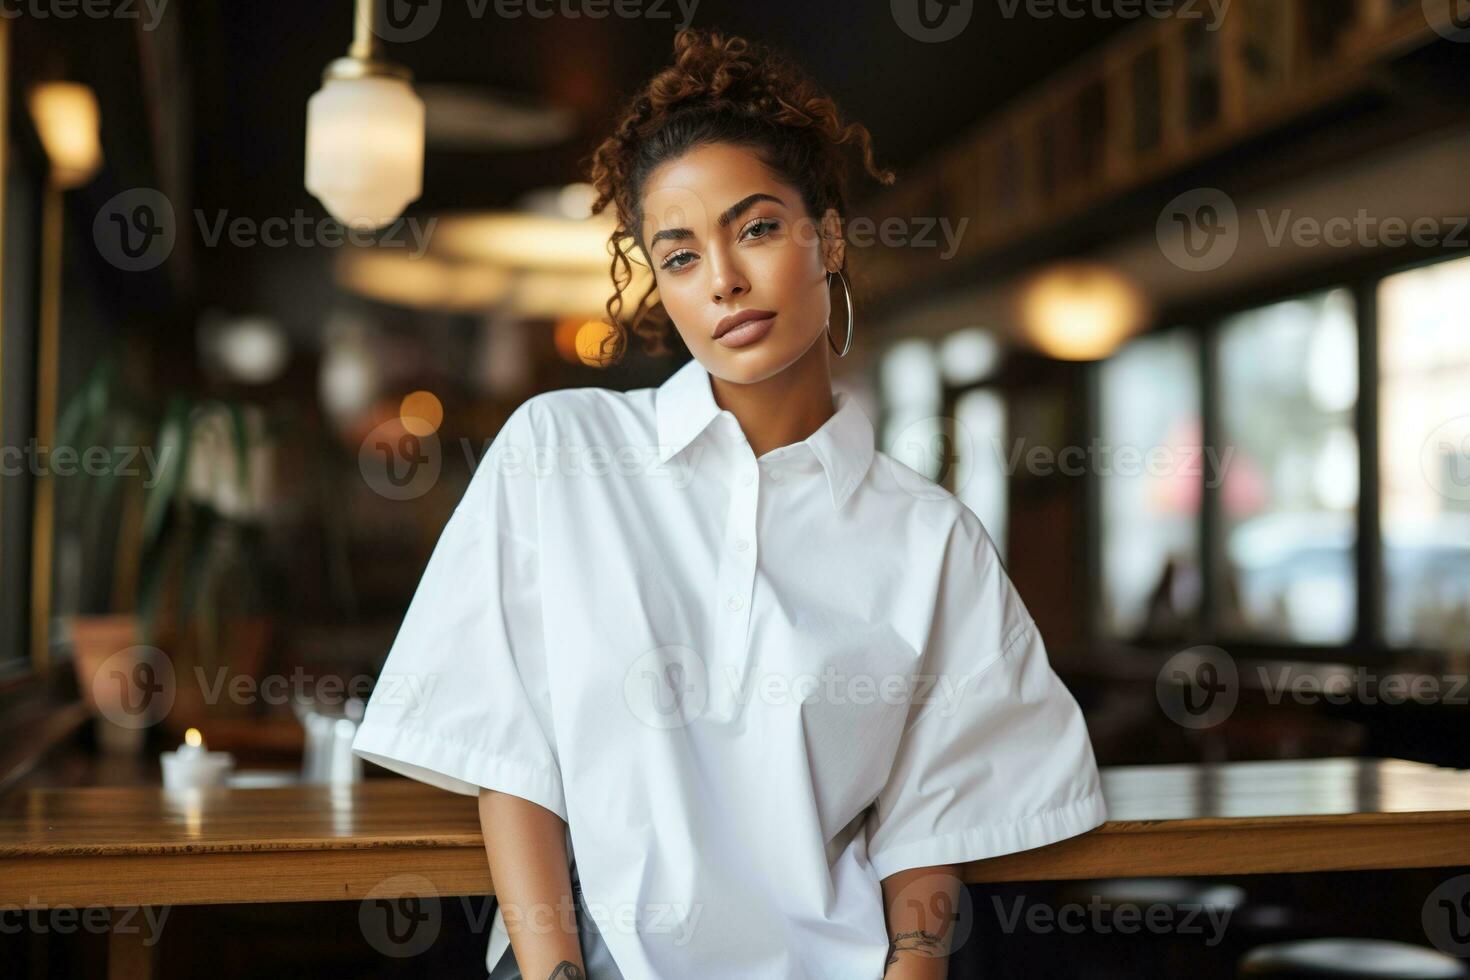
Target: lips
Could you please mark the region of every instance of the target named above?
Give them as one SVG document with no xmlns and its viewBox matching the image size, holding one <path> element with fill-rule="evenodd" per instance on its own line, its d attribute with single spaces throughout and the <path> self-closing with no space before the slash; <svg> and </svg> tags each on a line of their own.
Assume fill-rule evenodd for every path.
<svg viewBox="0 0 1470 980">
<path fill-rule="evenodd" d="M 744 323 L 753 320 L 765 319 L 775 316 L 774 311 L 764 310 L 744 310 L 725 317 L 717 324 L 711 339 L 718 339 L 725 334 Z"/>
</svg>

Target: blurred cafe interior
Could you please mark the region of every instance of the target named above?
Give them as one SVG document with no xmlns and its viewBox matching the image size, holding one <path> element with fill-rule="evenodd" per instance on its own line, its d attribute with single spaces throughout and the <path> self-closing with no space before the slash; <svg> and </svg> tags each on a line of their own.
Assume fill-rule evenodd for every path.
<svg viewBox="0 0 1470 980">
<path fill-rule="evenodd" d="M 1080 839 L 970 867 L 953 977 L 1470 977 L 1470 5 L 1460 0 L 1273 0 L 945 4 L 964 23 L 936 29 L 891 4 L 700 0 L 691 20 L 786 50 L 873 134 L 876 155 L 899 179 L 851 201 L 848 253 L 856 340 L 833 374 L 876 424 L 878 447 L 957 496 L 984 522 L 1085 719 L 1109 797 L 1110 823 Z M 641 15 L 577 16 L 575 3 L 513 18 L 472 3 L 403 4 L 388 28 L 365 36 L 352 0 L 120 2 L 32 0 L 0 5 L 0 446 L 0 977 L 461 976 L 483 962 L 489 897 L 472 803 L 424 795 L 349 752 L 355 727 L 432 549 L 484 450 L 515 407 L 543 390 L 656 387 L 684 361 L 633 347 L 606 359 L 609 218 L 590 216 L 586 160 L 630 91 L 667 62 L 683 6 L 643 3 Z M 435 880 L 433 937 L 410 951 L 368 922 L 372 898 L 401 902 L 413 887 L 363 865 L 365 854 Z M 370 87 L 323 70 L 368 50 L 408 71 Z M 379 212 L 379 233 L 361 235 L 335 217 L 354 206 Z M 209 792 L 169 796 L 186 764 Z M 1024 912 L 1083 909 L 1074 929 Z"/>
</svg>

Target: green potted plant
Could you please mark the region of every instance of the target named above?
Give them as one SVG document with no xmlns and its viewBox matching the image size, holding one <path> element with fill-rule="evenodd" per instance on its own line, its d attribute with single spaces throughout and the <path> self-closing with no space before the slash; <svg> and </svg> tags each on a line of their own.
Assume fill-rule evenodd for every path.
<svg viewBox="0 0 1470 980">
<path fill-rule="evenodd" d="M 74 447 L 78 470 L 58 478 L 56 522 L 63 619 L 69 634 L 79 685 L 98 713 L 105 744 L 127 750 L 141 743 L 142 724 L 115 724 L 112 685 L 99 681 L 100 669 L 127 674 L 156 649 L 163 650 L 172 671 L 171 718 L 188 720 L 203 712 L 203 693 L 194 668 L 209 674 L 223 666 L 254 673 L 270 636 L 270 620 L 261 614 L 262 512 L 269 476 L 269 449 L 264 414 L 256 405 L 177 392 L 144 392 L 121 383 L 115 359 L 101 359 L 58 417 L 56 446 Z"/>
</svg>

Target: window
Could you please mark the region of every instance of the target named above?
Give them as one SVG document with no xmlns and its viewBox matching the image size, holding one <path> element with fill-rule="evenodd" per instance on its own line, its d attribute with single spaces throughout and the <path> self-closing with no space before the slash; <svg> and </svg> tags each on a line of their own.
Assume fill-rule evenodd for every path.
<svg viewBox="0 0 1470 980">
<path fill-rule="evenodd" d="M 1094 624 L 1102 638 L 1166 646 L 1183 641 L 1357 661 L 1390 662 L 1404 649 L 1454 654 L 1470 648 L 1470 341 L 1461 312 L 1470 308 L 1470 259 L 1456 255 L 1205 321 L 1206 329 L 1174 328 L 1136 340 L 1097 366 L 1097 441 L 1110 454 L 1122 447 L 1164 450 L 1210 440 L 1189 479 L 1174 482 L 1102 462 L 1096 465 L 1098 570 Z M 1360 459 L 1360 445 L 1375 447 L 1376 458 Z M 1359 322 L 1377 327 L 1362 335 Z"/>
<path fill-rule="evenodd" d="M 1385 635 L 1390 644 L 1446 647 L 1470 645 L 1470 335 L 1464 328 L 1464 311 L 1470 308 L 1470 258 L 1405 271 L 1382 280 L 1379 289 L 1379 460 Z"/>
<path fill-rule="evenodd" d="M 908 340 L 895 344 L 884 353 L 879 370 L 879 390 L 883 408 L 880 443 L 891 455 L 917 472 L 946 487 L 953 486 L 954 454 L 951 450 L 949 429 L 941 415 L 943 410 L 943 387 L 934 347 L 925 340 Z"/>
<path fill-rule="evenodd" d="M 924 340 L 905 340 L 888 347 L 880 361 L 878 386 L 882 404 L 881 444 L 892 457 L 948 490 L 975 512 L 1002 555 L 1006 554 L 1009 460 L 1006 443 L 1007 417 L 1003 394 L 989 384 L 1000 358 L 1000 348 L 992 331 L 973 326 L 950 333 L 937 345 Z M 947 397 L 953 397 L 953 409 L 946 410 Z M 926 492 L 916 484 L 915 492 Z"/>
<path fill-rule="evenodd" d="M 998 392 L 987 388 L 977 388 L 964 392 L 955 403 L 957 450 L 962 455 L 958 472 L 963 478 L 956 486 L 956 494 L 980 519 L 1003 557 L 1007 554 L 1007 491 L 1006 416 L 1003 398 Z"/>
<path fill-rule="evenodd" d="M 1198 341 L 1192 331 L 1176 330 L 1136 340 L 1101 365 L 1098 473 L 1101 526 L 1101 625 L 1108 634 L 1121 637 L 1174 640 L 1198 613 L 1200 572 L 1199 533 L 1202 481 L 1199 357 Z"/>
<path fill-rule="evenodd" d="M 1219 347 L 1221 482 L 1217 604 L 1222 632 L 1235 636 L 1323 644 L 1347 642 L 1356 626 L 1356 509 L 1359 488 L 1356 432 L 1354 426 L 1358 371 L 1355 311 L 1349 290 L 1337 289 L 1233 316 L 1222 324 Z"/>
</svg>

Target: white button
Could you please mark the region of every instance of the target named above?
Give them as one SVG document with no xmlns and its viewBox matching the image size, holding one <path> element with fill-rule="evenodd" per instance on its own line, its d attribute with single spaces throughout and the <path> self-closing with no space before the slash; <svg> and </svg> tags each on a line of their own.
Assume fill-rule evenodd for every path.
<svg viewBox="0 0 1470 980">
<path fill-rule="evenodd" d="M 743 600 L 739 594 L 732 594 L 728 597 L 727 604 L 731 610 L 739 610 L 743 604 Z"/>
<path fill-rule="evenodd" d="M 752 484 L 754 480 L 754 473 L 747 472 L 741 479 L 742 484 L 748 486 Z"/>
<path fill-rule="evenodd" d="M 773 482 L 780 483 L 784 477 L 780 470 L 771 470 L 770 477 Z"/>
<path fill-rule="evenodd" d="M 741 538 L 736 541 L 735 545 L 736 551 L 744 551 L 748 549 L 749 545 L 748 539 Z"/>
</svg>

